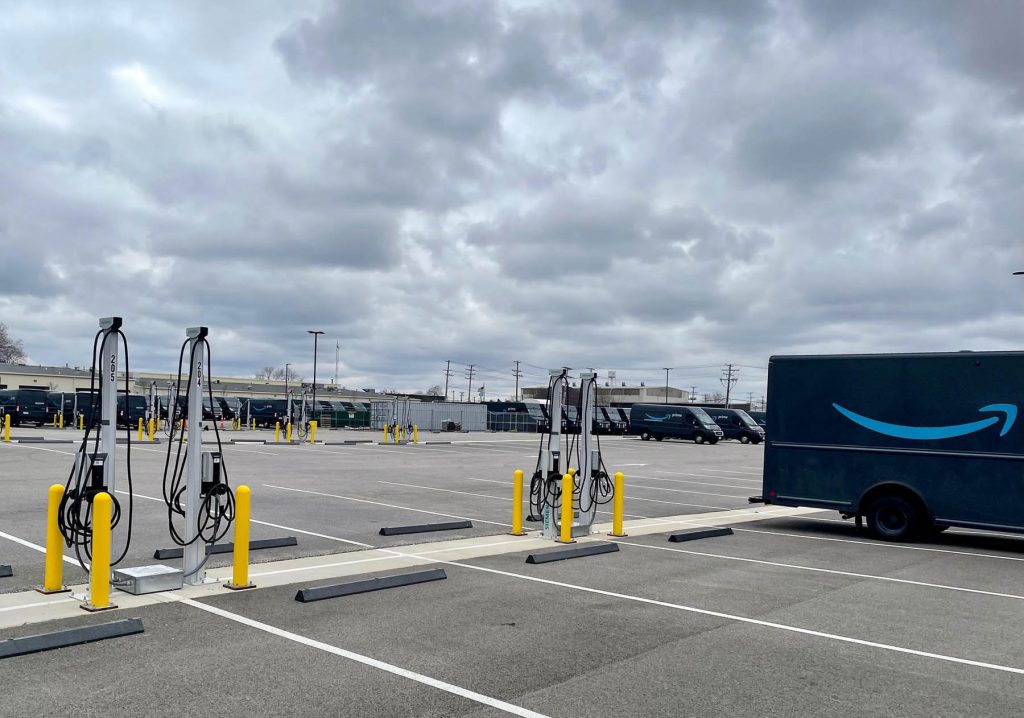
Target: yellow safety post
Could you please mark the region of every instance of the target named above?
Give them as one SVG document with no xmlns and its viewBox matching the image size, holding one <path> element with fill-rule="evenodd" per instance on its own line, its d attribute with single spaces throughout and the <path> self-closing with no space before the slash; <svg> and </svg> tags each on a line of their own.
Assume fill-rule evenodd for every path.
<svg viewBox="0 0 1024 718">
<path fill-rule="evenodd" d="M 289 443 L 291 442 L 292 426 L 290 420 L 286 425 L 286 442 Z"/>
<path fill-rule="evenodd" d="M 80 430 L 84 430 L 84 416 L 83 414 L 79 414 L 78 421 L 78 429 Z"/>
<path fill-rule="evenodd" d="M 64 428 L 64 415 L 62 411 L 59 415 L 59 428 L 62 429 Z"/>
<path fill-rule="evenodd" d="M 148 428 L 148 438 L 151 443 L 154 441 L 156 428 L 156 420 L 151 417 L 149 421 Z"/>
<path fill-rule="evenodd" d="M 568 473 L 563 475 L 561 499 L 562 503 L 561 512 L 560 539 L 560 543 L 570 543 L 574 542 L 572 538 L 572 524 L 574 516 L 573 502 L 574 480 L 572 474 Z"/>
<path fill-rule="evenodd" d="M 92 520 L 92 545 L 91 549 L 92 561 L 90 569 L 90 589 L 88 603 L 81 605 L 85 610 L 96 611 L 117 608 L 109 602 L 110 582 L 111 534 L 111 523 L 112 501 L 108 492 L 100 492 L 94 497 Z"/>
<path fill-rule="evenodd" d="M 510 534 L 516 536 L 522 536 L 528 534 L 523 528 L 523 513 L 522 509 L 523 493 L 523 470 L 514 470 L 513 493 L 512 522 L 512 530 Z"/>
<path fill-rule="evenodd" d="M 141 416 L 138 421 L 138 432 L 137 441 L 141 442 L 143 437 L 143 419 Z"/>
<path fill-rule="evenodd" d="M 613 526 L 612 531 L 609 535 L 616 537 L 624 537 L 628 535 L 623 530 L 623 514 L 624 492 L 624 476 L 622 472 L 615 472 L 614 477 L 613 520 Z"/>
<path fill-rule="evenodd" d="M 413 425 L 413 442 L 414 444 L 418 444 L 418 425 Z"/>
<path fill-rule="evenodd" d="M 278 421 L 279 422 L 275 422 L 275 443 L 279 443 L 280 441 L 280 422 Z"/>
<path fill-rule="evenodd" d="M 52 422 L 52 428 L 57 428 L 57 414 L 54 414 Z"/>
<path fill-rule="evenodd" d="M 157 431 L 160 431 L 162 422 L 161 418 L 158 416 L 156 419 L 156 427 Z"/>
<path fill-rule="evenodd" d="M 248 579 L 248 568 L 251 501 L 251 489 L 245 485 L 240 485 L 235 492 L 235 518 L 233 564 L 232 580 L 226 584 L 227 588 L 238 590 L 255 587 Z"/>
<path fill-rule="evenodd" d="M 64 487 L 59 484 L 54 484 L 49 488 L 48 497 L 44 582 L 42 587 L 37 589 L 40 593 L 48 594 L 68 591 L 62 581 L 63 556 L 62 551 L 63 542 L 58 523 L 60 505 L 64 492 Z"/>
<path fill-rule="evenodd" d="M 390 431 L 390 427 L 385 424 L 383 432 L 383 443 L 386 444 L 388 443 Z"/>
<path fill-rule="evenodd" d="M 10 442 L 10 429 L 11 423 L 9 414 L 4 414 L 4 442 Z"/>
<path fill-rule="evenodd" d="M 394 439 L 396 444 L 399 443 L 400 437 L 400 428 L 398 424 L 396 424 L 394 428 Z"/>
<path fill-rule="evenodd" d="M 310 423 L 310 437 L 309 444 L 315 444 L 315 438 L 317 426 L 317 421 L 313 420 Z"/>
<path fill-rule="evenodd" d="M 256 429 L 256 421 L 255 419 L 251 419 L 251 429 L 254 430 Z"/>
</svg>

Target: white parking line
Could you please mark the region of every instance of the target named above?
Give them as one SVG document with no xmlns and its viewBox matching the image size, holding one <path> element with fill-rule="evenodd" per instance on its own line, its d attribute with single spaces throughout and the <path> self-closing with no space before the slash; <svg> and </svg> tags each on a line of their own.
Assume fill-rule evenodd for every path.
<svg viewBox="0 0 1024 718">
<path fill-rule="evenodd" d="M 4 538 L 31 549 L 44 554 L 46 553 L 46 547 L 36 544 L 30 542 L 13 535 L 4 532 L 0 532 L 0 537 Z M 67 563 L 77 566 L 79 566 L 78 561 L 74 558 L 62 554 L 62 560 Z"/>
<path fill-rule="evenodd" d="M 472 521 L 506 527 L 512 525 L 507 523 L 497 522 L 471 517 L 456 515 L 391 504 L 359 498 L 295 488 L 263 484 L 264 487 L 328 497 L 386 507 L 433 515 Z"/>
<path fill-rule="evenodd" d="M 360 654 L 319 641 L 203 603 L 188 598 L 179 600 L 184 604 L 294 642 L 298 643 L 435 688 L 510 714 L 527 718 L 549 718 L 544 715 L 486 695 Z"/>
<path fill-rule="evenodd" d="M 371 544 L 362 542 L 304 530 L 250 518 L 250 522 L 258 524 L 298 533 L 336 541 L 367 548 L 376 548 Z M 134 497 L 163 503 L 163 499 L 159 497 L 154 497 L 140 494 L 135 492 Z M 122 490 L 116 490 L 116 493 L 127 494 L 127 492 Z"/>
<path fill-rule="evenodd" d="M 881 541 L 875 542 L 851 539 L 795 534 L 778 531 L 738 528 L 734 527 L 734 531 L 740 531 L 802 539 L 858 544 L 878 549 L 909 550 L 949 554 L 1019 562 L 1024 561 L 1024 557 L 1005 556 L 1001 555 L 917 546 L 910 546 Z M 785 517 L 767 517 L 776 519 L 787 518 Z"/>
<path fill-rule="evenodd" d="M 872 574 L 867 574 L 771 561 L 689 550 L 630 542 L 616 539 L 614 543 L 643 548 L 710 558 L 743 562 L 782 568 L 838 575 L 856 578 L 874 580 L 969 593 L 1019 600 L 1024 600 L 1024 595 L 1004 593 L 971 588 L 896 578 Z"/>
<path fill-rule="evenodd" d="M 685 472 L 654 470 L 655 473 L 694 477 L 695 478 L 710 478 L 720 480 L 730 480 L 749 483 L 753 486 L 758 486 L 762 484 L 762 480 L 746 479 L 740 477 L 705 474 L 689 472 Z M 671 480 L 669 479 L 658 479 L 661 480 Z"/>
<path fill-rule="evenodd" d="M 683 493 L 703 495 L 735 499 L 746 501 L 747 496 L 739 495 L 728 495 L 717 493 L 689 490 L 677 489 L 665 487 L 646 486 L 639 484 L 632 483 L 628 485 L 633 488 L 664 491 L 679 493 Z"/>
<path fill-rule="evenodd" d="M 872 641 L 790 625 L 653 599 L 610 591 L 564 582 L 453 561 L 436 560 L 437 563 L 462 567 L 517 579 L 529 581 L 635 602 L 641 603 L 763 627 L 898 653 L 905 654 L 947 662 L 1020 675 L 1024 675 L 1024 669 L 1015 667 L 985 662 Z"/>
<path fill-rule="evenodd" d="M 748 492 L 745 496 L 749 496 L 751 492 L 759 487 L 751 487 L 732 484 L 724 484 L 708 482 L 702 482 L 671 478 L 656 477 L 643 475 L 629 475 L 625 478 L 633 478 L 647 481 L 651 480 L 660 482 L 677 483 L 692 485 L 713 486 L 713 487 L 730 488 Z"/>
<path fill-rule="evenodd" d="M 19 448 L 37 450 L 46 452 L 64 454 L 73 456 L 76 452 L 71 452 L 52 449 L 25 444 L 15 443 L 17 444 L 7 444 L 5 445 Z"/>
</svg>

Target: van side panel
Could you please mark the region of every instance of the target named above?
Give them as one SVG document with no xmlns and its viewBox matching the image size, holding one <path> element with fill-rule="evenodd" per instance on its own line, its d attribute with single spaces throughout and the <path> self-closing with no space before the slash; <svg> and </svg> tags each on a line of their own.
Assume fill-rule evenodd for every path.
<svg viewBox="0 0 1024 718">
<path fill-rule="evenodd" d="M 920 495 L 936 522 L 1024 529 L 1024 422 L 1017 421 L 1016 414 L 1024 394 L 1024 354 L 1016 352 L 879 355 L 820 357 L 771 357 L 769 368 L 767 423 L 773 427 L 766 445 L 763 494 L 768 503 L 856 511 L 866 491 L 881 484 L 898 484 Z"/>
</svg>

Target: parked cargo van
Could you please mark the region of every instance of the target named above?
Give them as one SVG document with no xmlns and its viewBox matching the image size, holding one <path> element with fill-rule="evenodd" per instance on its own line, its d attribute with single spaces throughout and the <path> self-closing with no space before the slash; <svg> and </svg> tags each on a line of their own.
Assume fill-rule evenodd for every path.
<svg viewBox="0 0 1024 718">
<path fill-rule="evenodd" d="M 938 532 L 950 526 L 1024 533 L 1024 425 L 1017 421 L 1019 399 L 1024 381 L 1024 352 L 964 352 L 958 353 L 771 357 L 769 364 L 767 418 L 772 430 L 765 449 L 762 496 L 751 499 L 774 505 L 837 509 L 844 517 L 863 517 L 874 536 L 887 540 L 902 540 Z"/>
<path fill-rule="evenodd" d="M 716 444 L 723 436 L 723 431 L 702 408 L 678 405 L 662 404 L 635 404 L 630 409 L 630 429 L 645 441 L 653 438 L 660 441 L 666 438 L 689 439 L 699 444 L 703 443 Z"/>
<path fill-rule="evenodd" d="M 52 420 L 56 410 L 50 408 L 47 391 L 43 389 L 8 389 L 0 392 L 3 397 L 0 401 L 3 406 L 3 413 L 11 415 L 11 426 L 19 426 L 30 423 L 35 423 L 39 427 Z"/>
<path fill-rule="evenodd" d="M 117 397 L 117 426 L 122 428 L 126 427 L 133 428 L 137 426 L 139 419 L 145 420 L 148 410 L 148 403 L 146 397 L 139 395 L 128 395 L 126 400 L 125 393 L 119 393 Z"/>
<path fill-rule="evenodd" d="M 734 439 L 746 444 L 750 443 L 759 444 L 764 440 L 765 432 L 748 413 L 738 409 L 713 407 L 703 407 L 705 411 L 723 431 L 724 439 Z"/>
</svg>

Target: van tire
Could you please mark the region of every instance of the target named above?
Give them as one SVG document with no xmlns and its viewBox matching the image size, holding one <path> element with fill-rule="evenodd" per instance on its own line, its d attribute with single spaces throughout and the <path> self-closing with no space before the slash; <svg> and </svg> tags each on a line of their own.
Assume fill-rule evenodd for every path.
<svg viewBox="0 0 1024 718">
<path fill-rule="evenodd" d="M 705 442 L 705 438 L 703 434 L 699 433 L 694 437 L 694 443 L 697 444 L 702 444 Z"/>
<path fill-rule="evenodd" d="M 749 436 L 745 434 L 742 434 L 739 439 L 742 444 L 748 444 L 752 441 L 751 440 Z"/>
<path fill-rule="evenodd" d="M 649 431 L 643 431 L 640 436 L 641 439 L 645 441 L 649 441 L 652 437 Z"/>
<path fill-rule="evenodd" d="M 877 538 L 888 541 L 900 541 L 912 539 L 921 532 L 921 516 L 916 506 L 904 497 L 890 494 L 882 496 L 876 499 L 869 505 L 865 514 L 869 531 Z"/>
</svg>

